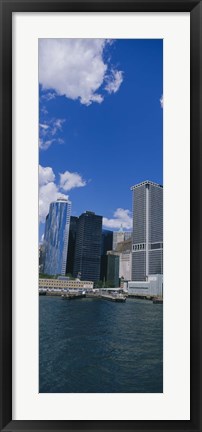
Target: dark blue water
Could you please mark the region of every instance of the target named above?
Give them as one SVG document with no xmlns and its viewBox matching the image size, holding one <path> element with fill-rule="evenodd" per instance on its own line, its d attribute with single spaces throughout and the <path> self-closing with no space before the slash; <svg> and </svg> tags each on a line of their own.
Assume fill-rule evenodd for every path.
<svg viewBox="0 0 202 432">
<path fill-rule="evenodd" d="M 39 296 L 40 310 L 40 365 L 39 392 L 45 392 L 72 393 L 83 392 L 109 393 L 118 392 L 122 393 L 129 392 L 154 393 L 163 391 L 163 305 L 156 305 L 149 301 L 128 299 L 123 303 L 116 303 L 104 300 L 80 299 L 70 301 L 55 297 Z"/>
</svg>

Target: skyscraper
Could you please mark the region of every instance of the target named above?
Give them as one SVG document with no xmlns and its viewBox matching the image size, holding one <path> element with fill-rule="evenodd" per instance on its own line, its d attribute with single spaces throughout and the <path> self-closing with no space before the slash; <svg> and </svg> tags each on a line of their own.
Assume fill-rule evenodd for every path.
<svg viewBox="0 0 202 432">
<path fill-rule="evenodd" d="M 117 256 L 114 251 L 110 251 L 108 252 L 107 253 L 107 281 L 111 286 L 112 287 L 119 287 L 119 262 L 120 258 L 118 254 Z"/>
<path fill-rule="evenodd" d="M 107 256 L 106 258 L 107 251 L 108 251 L 112 250 L 113 236 L 113 231 L 112 231 L 104 229 L 102 231 L 101 256 L 101 260 L 100 275 L 100 280 L 105 281 L 107 280 Z"/>
<path fill-rule="evenodd" d="M 141 183 L 130 187 L 133 192 L 133 226 L 132 249 L 132 281 L 145 281 L 149 275 L 159 274 L 163 274 L 163 186 L 150 181 L 145 181 Z"/>
<path fill-rule="evenodd" d="M 78 221 L 78 217 L 75 216 L 71 216 L 70 219 L 69 237 L 68 246 L 67 257 L 66 270 L 66 274 L 70 273 L 73 275 L 74 262 L 75 252 L 76 238 Z"/>
<path fill-rule="evenodd" d="M 113 231 L 108 230 L 104 229 L 102 229 L 102 236 L 101 251 L 101 255 L 106 255 L 107 251 L 108 251 L 112 250 L 113 238 Z"/>
<path fill-rule="evenodd" d="M 51 203 L 49 209 L 49 213 L 46 218 L 45 230 L 44 239 L 44 260 L 43 271 L 45 274 L 56 275 L 56 274 L 65 275 L 66 269 L 67 254 L 69 233 L 69 229 L 71 208 L 71 204 L 68 200 L 64 199 L 58 199 L 57 201 Z"/>
<path fill-rule="evenodd" d="M 98 281 L 100 278 L 100 270 L 101 252 L 102 230 L 102 216 L 97 216 L 94 212 L 86 211 L 85 213 L 81 214 L 78 220 L 75 254 L 74 267 L 74 271 L 73 273 L 75 277 L 79 276 L 81 280 Z"/>
</svg>

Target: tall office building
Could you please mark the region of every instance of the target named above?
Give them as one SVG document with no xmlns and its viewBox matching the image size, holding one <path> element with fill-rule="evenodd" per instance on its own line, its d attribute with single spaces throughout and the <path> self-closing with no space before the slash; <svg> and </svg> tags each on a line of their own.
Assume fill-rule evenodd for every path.
<svg viewBox="0 0 202 432">
<path fill-rule="evenodd" d="M 46 218 L 45 230 L 44 239 L 44 260 L 43 271 L 45 274 L 54 275 L 58 274 L 65 275 L 66 269 L 67 254 L 69 233 L 69 229 L 71 208 L 71 204 L 68 200 L 64 199 L 58 199 L 57 201 L 51 203 L 49 209 L 49 213 Z"/>
<path fill-rule="evenodd" d="M 119 287 L 119 262 L 120 258 L 114 251 L 110 251 L 108 252 L 107 253 L 107 282 L 110 283 L 111 287 Z"/>
<path fill-rule="evenodd" d="M 107 251 L 108 251 L 112 250 L 113 238 L 113 231 L 108 230 L 104 229 L 102 229 L 102 234 L 101 251 L 101 255 L 106 255 Z"/>
<path fill-rule="evenodd" d="M 101 254 L 101 259 L 100 276 L 100 280 L 105 281 L 107 280 L 107 256 L 106 258 L 107 251 L 108 251 L 112 250 L 113 238 L 113 231 L 112 231 L 104 229 L 102 231 Z"/>
<path fill-rule="evenodd" d="M 163 186 L 150 181 L 145 181 L 141 183 L 130 187 L 133 192 L 133 225 L 132 248 L 132 281 L 146 281 L 149 275 L 159 274 L 163 274 Z"/>
<path fill-rule="evenodd" d="M 67 257 L 66 270 L 66 274 L 70 273 L 71 274 L 73 275 L 74 261 L 75 256 L 75 252 L 76 238 L 78 221 L 78 217 L 74 216 L 71 216 L 70 219 L 69 237 L 68 246 Z"/>
<path fill-rule="evenodd" d="M 97 216 L 94 212 L 86 211 L 85 213 L 81 214 L 78 220 L 76 240 L 75 254 L 74 265 L 74 271 L 73 273 L 74 277 L 80 277 L 81 280 L 96 281 L 100 280 L 100 272 L 101 252 L 102 230 L 102 216 Z"/>
</svg>

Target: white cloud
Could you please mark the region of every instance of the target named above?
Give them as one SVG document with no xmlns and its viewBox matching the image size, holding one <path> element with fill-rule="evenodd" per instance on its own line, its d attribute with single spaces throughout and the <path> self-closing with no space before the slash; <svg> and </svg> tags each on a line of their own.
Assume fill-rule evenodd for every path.
<svg viewBox="0 0 202 432">
<path fill-rule="evenodd" d="M 66 191 L 68 191 L 74 188 L 80 187 L 84 187 L 86 185 L 86 181 L 82 179 L 82 177 L 77 173 L 72 173 L 68 171 L 67 171 L 62 174 L 60 174 L 60 188 Z"/>
<path fill-rule="evenodd" d="M 39 146 L 41 150 L 47 150 L 53 143 L 53 142 L 57 141 L 55 139 L 49 140 L 45 140 L 40 138 L 39 141 Z"/>
<path fill-rule="evenodd" d="M 43 129 L 47 130 L 49 127 L 47 124 L 40 124 L 40 127 Z"/>
<path fill-rule="evenodd" d="M 56 135 L 57 132 L 62 130 L 62 126 L 65 121 L 65 119 L 55 119 L 55 121 L 54 119 L 52 123 L 51 134 L 52 136 Z"/>
<path fill-rule="evenodd" d="M 51 167 L 43 167 L 39 164 L 39 218 L 40 222 L 44 222 L 47 214 L 48 214 L 49 210 L 49 206 L 51 202 L 56 200 L 61 197 L 65 198 L 69 198 L 68 197 L 60 192 L 58 187 L 55 183 L 55 175 Z"/>
<path fill-rule="evenodd" d="M 115 93 L 118 91 L 121 84 L 123 80 L 123 72 L 121 71 L 116 70 L 112 70 L 112 72 L 110 76 L 106 79 L 107 83 L 106 87 L 105 88 L 108 92 L 109 93 Z"/>
<path fill-rule="evenodd" d="M 49 207 L 51 202 L 55 201 L 59 198 L 64 198 L 68 199 L 68 196 L 65 195 L 60 192 L 57 185 L 52 182 L 50 182 L 39 187 L 39 218 L 40 222 L 45 222 L 45 219 L 49 211 Z"/>
<path fill-rule="evenodd" d="M 47 101 L 49 101 L 55 98 L 56 97 L 56 93 L 54 92 L 48 92 L 44 94 L 40 97 L 43 99 Z"/>
<path fill-rule="evenodd" d="M 48 113 L 48 111 L 46 107 L 44 106 L 42 106 L 40 110 L 42 111 L 40 112 L 44 115 L 47 115 Z"/>
<path fill-rule="evenodd" d="M 55 175 L 51 167 L 42 167 L 40 164 L 39 166 L 39 186 L 45 185 L 50 182 L 53 182 L 55 179 Z"/>
<path fill-rule="evenodd" d="M 49 207 L 51 202 L 55 201 L 59 198 L 64 198 L 68 199 L 68 195 L 61 192 L 61 189 L 66 190 L 70 190 L 76 187 L 81 187 L 86 185 L 86 183 L 81 176 L 76 173 L 71 173 L 67 171 L 60 175 L 60 183 L 58 186 L 55 181 L 55 175 L 51 167 L 43 167 L 39 165 L 39 222 L 45 222 L 46 217 L 49 211 Z M 69 178 L 67 175 L 68 172 Z"/>
<path fill-rule="evenodd" d="M 160 103 L 162 109 L 163 107 L 163 94 L 160 99 Z"/>
<path fill-rule="evenodd" d="M 39 134 L 40 135 L 39 140 L 39 145 L 40 149 L 45 150 L 49 148 L 54 142 L 61 143 L 65 142 L 60 138 L 59 139 L 59 135 L 62 131 L 62 126 L 66 119 L 62 119 L 58 118 L 59 119 L 52 118 L 54 119 L 47 120 L 42 123 L 40 123 L 40 127 Z"/>
<path fill-rule="evenodd" d="M 127 229 L 131 229 L 132 227 L 132 216 L 130 210 L 126 209 L 118 208 L 114 213 L 113 218 L 109 219 L 104 217 L 103 220 L 103 225 L 106 227 L 114 229 L 123 227 L 123 228 Z"/>
<path fill-rule="evenodd" d="M 103 56 L 104 49 L 106 45 L 110 45 L 112 41 L 105 39 L 59 39 L 39 39 L 39 79 L 43 90 L 51 89 L 50 95 L 53 89 L 59 95 L 63 95 L 73 100 L 79 99 L 82 104 L 88 105 L 94 102 L 101 103 L 104 96 L 97 92 L 106 79 L 107 83 L 106 90 L 110 93 L 116 92 L 120 86 L 123 79 L 122 72 L 113 70 L 110 73 L 110 67 L 109 60 L 104 61 Z"/>
</svg>

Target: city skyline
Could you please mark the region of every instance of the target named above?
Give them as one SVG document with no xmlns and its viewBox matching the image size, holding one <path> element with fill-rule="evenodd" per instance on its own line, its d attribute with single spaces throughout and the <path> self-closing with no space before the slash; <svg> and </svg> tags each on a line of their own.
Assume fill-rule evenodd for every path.
<svg viewBox="0 0 202 432">
<path fill-rule="evenodd" d="M 39 255 L 39 393 L 162 393 L 163 386 L 163 221 L 163 40 L 107 39 L 39 39 Z"/>
<path fill-rule="evenodd" d="M 119 230 L 122 224 L 124 230 L 132 230 L 132 198 L 130 188 L 132 184 L 138 183 L 146 178 L 162 184 L 162 144 L 163 114 L 162 105 L 163 83 L 163 40 L 118 40 L 114 41 L 77 39 L 72 41 L 66 40 L 41 40 L 39 58 L 40 133 L 39 168 L 39 204 L 40 218 L 39 241 L 44 231 L 44 224 L 50 202 L 67 194 L 72 204 L 72 216 L 78 216 L 88 209 L 103 216 L 103 227 L 110 230 Z M 63 82 L 59 83 L 60 75 L 56 66 L 51 65 L 48 78 L 46 74 L 46 62 L 50 59 L 49 48 L 55 54 L 55 65 L 59 54 L 65 53 L 65 60 L 67 85 Z M 86 79 L 82 81 L 77 68 L 73 77 L 71 67 L 78 68 L 82 59 L 83 74 L 92 78 L 91 86 L 87 88 Z M 57 42 L 57 51 L 54 51 L 54 42 Z M 71 52 L 72 64 L 68 59 Z M 45 49 L 47 54 L 42 62 Z M 75 91 L 75 79 L 78 85 Z"/>
</svg>

